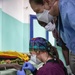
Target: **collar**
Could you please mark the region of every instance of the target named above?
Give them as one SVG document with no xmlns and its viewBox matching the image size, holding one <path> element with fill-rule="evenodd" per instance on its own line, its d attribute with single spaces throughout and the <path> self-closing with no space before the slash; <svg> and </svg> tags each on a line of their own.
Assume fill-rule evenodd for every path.
<svg viewBox="0 0 75 75">
<path fill-rule="evenodd" d="M 52 62 L 57 63 L 59 61 L 52 59 L 49 60 L 45 63 Z"/>
</svg>

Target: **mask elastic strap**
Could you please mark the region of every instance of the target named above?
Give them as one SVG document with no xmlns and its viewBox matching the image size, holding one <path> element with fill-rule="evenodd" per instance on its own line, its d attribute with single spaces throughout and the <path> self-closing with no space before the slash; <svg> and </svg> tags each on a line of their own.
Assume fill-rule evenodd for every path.
<svg viewBox="0 0 75 75">
<path fill-rule="evenodd" d="M 52 8 L 56 1 L 57 1 L 59 0 L 54 0 L 51 5 L 50 8 L 51 9 Z M 49 0 L 44 0 L 48 3 L 49 3 Z"/>
<path fill-rule="evenodd" d="M 50 9 L 52 8 L 56 1 L 57 1 L 59 0 L 55 0 L 52 4 L 51 8 Z"/>
</svg>

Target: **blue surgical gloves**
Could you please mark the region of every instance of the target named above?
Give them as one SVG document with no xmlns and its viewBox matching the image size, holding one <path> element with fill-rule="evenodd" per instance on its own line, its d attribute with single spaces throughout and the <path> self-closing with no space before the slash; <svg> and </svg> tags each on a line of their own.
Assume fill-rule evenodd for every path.
<svg viewBox="0 0 75 75">
<path fill-rule="evenodd" d="M 74 75 L 71 70 L 70 66 L 68 66 L 70 65 L 66 66 L 68 75 Z"/>
<path fill-rule="evenodd" d="M 22 69 L 24 70 L 27 69 L 31 71 L 32 72 L 33 72 L 37 69 L 29 62 L 25 62 L 23 65 Z"/>
<path fill-rule="evenodd" d="M 17 73 L 17 75 L 26 75 L 24 70 L 18 70 Z"/>
<path fill-rule="evenodd" d="M 29 71 L 34 72 L 36 69 L 31 63 L 27 62 L 25 62 L 22 67 L 22 70 L 19 70 L 17 71 L 17 75 L 26 75 L 25 70 L 31 70 Z"/>
</svg>

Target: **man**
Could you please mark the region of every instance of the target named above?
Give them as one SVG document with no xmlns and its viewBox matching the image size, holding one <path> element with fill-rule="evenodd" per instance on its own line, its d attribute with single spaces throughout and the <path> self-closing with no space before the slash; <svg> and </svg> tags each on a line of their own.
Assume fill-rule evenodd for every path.
<svg viewBox="0 0 75 75">
<path fill-rule="evenodd" d="M 53 30 L 52 32 L 53 36 L 55 38 L 55 41 L 57 46 L 61 47 L 62 48 L 62 52 L 65 59 L 65 61 L 68 69 L 67 71 L 68 71 L 68 73 L 71 73 L 70 67 L 69 67 L 69 51 L 68 48 L 65 46 L 65 44 L 60 37 L 57 31 L 57 29 L 56 28 L 57 28 L 57 21 L 56 21 L 56 28 L 50 27 L 50 28 L 48 27 L 48 29 L 46 30 L 50 31 Z M 38 20 L 38 22 L 41 26 L 45 28 L 45 26 L 48 25 L 45 23 L 44 22 Z M 51 23 L 50 23 L 51 24 Z M 54 29 L 54 30 L 53 30 Z"/>
<path fill-rule="evenodd" d="M 59 22 L 58 29 L 58 30 L 62 39 L 65 43 L 68 48 L 69 48 L 70 52 L 70 57 L 72 54 L 74 58 L 75 57 L 75 18 L 74 20 L 75 16 L 75 0 L 40 0 L 42 1 L 38 0 L 30 0 L 30 4 L 32 8 L 34 11 L 35 13 L 36 11 L 37 18 L 38 20 L 48 23 L 54 19 L 54 17 L 57 17 L 58 15 L 58 21 L 59 21 L 58 24 Z M 71 62 L 71 67 L 74 74 L 75 74 L 75 65 L 74 67 L 75 63 L 73 62 L 75 62 L 75 59 L 73 59 L 74 61 L 69 61 Z M 62 26 L 60 22 L 59 19 L 60 21 L 59 15 L 60 13 L 62 24 Z"/>
</svg>

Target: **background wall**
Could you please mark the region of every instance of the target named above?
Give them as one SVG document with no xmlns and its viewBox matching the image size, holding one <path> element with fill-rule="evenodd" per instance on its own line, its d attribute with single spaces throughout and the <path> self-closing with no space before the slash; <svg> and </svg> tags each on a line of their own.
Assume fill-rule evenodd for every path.
<svg viewBox="0 0 75 75">
<path fill-rule="evenodd" d="M 0 0 L 0 51 L 2 47 L 2 35 L 1 37 L 2 33 L 2 0 Z"/>
<path fill-rule="evenodd" d="M 28 47 L 29 49 L 28 45 L 29 41 L 29 23 L 25 22 L 24 15 L 24 0 L 1 0 L 3 1 L 0 0 L 0 2 L 2 6 L 0 6 L 1 7 L 3 8 L 1 9 L 0 10 L 1 13 L 0 14 L 2 17 L 0 17 L 0 19 L 3 21 L 0 21 L 0 29 L 1 27 L 0 32 L 1 30 L 0 36 L 1 34 L 0 41 L 1 41 L 0 44 L 1 42 L 0 49 L 0 50 L 5 51 L 9 50 L 13 50 L 23 52 L 28 52 Z M 2 36 L 2 40 L 1 38 Z"/>
<path fill-rule="evenodd" d="M 46 38 L 46 32 L 45 28 L 41 27 L 38 23 L 37 20 L 32 21 L 34 22 L 33 28 L 34 30 L 33 35 L 34 33 L 33 37 L 37 37 L 41 36 L 40 37 Z M 38 35 L 39 35 L 39 36 L 38 36 Z"/>
</svg>

